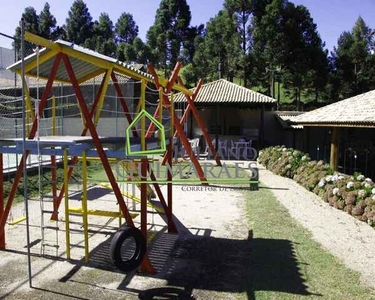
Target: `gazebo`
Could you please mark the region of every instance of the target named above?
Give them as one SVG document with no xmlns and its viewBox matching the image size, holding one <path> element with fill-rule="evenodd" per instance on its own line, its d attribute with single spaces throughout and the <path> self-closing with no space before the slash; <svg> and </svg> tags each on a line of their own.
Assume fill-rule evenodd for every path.
<svg viewBox="0 0 375 300">
<path fill-rule="evenodd" d="M 303 125 L 307 130 L 304 135 L 309 135 L 309 128 L 315 127 L 322 128 L 330 128 L 331 134 L 330 161 L 330 165 L 334 170 L 338 170 L 339 154 L 339 137 L 344 142 L 345 140 L 358 138 L 369 141 L 368 142 L 365 147 L 369 148 L 373 146 L 373 133 L 375 126 L 375 90 L 373 90 L 323 107 L 303 114 L 294 118 L 293 123 Z M 364 134 L 363 132 L 364 128 L 368 130 Z"/>
<path fill-rule="evenodd" d="M 264 142 L 265 110 L 270 109 L 277 101 L 277 100 L 224 79 L 220 79 L 202 85 L 200 90 L 194 102 L 199 111 L 200 117 L 204 123 L 208 125 L 209 133 L 215 138 L 228 139 L 242 137 L 250 139 L 257 142 L 261 147 Z M 189 119 L 187 131 L 191 137 L 201 135 L 199 128 L 192 118 Z M 177 109 L 182 107 L 187 100 L 182 92 L 175 95 L 174 100 Z"/>
</svg>

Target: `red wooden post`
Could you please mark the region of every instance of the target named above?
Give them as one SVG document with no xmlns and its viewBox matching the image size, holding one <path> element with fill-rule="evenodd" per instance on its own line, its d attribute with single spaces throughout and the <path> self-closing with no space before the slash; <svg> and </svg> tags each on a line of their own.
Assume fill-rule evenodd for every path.
<svg viewBox="0 0 375 300">
<path fill-rule="evenodd" d="M 189 103 L 180 121 L 181 126 L 183 126 L 187 120 L 187 119 L 192 108 L 192 105 L 194 106 L 194 102 L 191 106 L 191 104 Z M 193 103 L 199 92 L 203 83 L 203 82 L 202 78 L 198 83 L 197 87 L 196 88 L 193 93 L 192 99 Z M 167 158 L 169 154 L 169 151 L 173 151 L 173 149 L 168 149 L 167 152 L 163 158 L 162 163 L 162 165 L 165 165 Z M 178 75 L 177 79 L 182 87 L 183 85 L 183 83 L 179 76 Z M 176 129 L 173 136 L 173 137 L 177 137 L 178 133 Z M 218 165 L 221 165 L 220 160 L 219 161 Z M 186 95 L 184 96 L 188 97 L 190 96 Z M 204 130 L 201 127 L 202 131 Z M 209 142 L 206 139 L 207 143 Z M 213 152 L 211 153 L 215 153 L 217 152 Z"/>
<path fill-rule="evenodd" d="M 147 188 L 147 184 L 146 182 L 141 184 L 141 231 L 143 235 L 147 242 L 148 233 L 147 235 L 147 203 L 148 197 Z M 141 264 L 141 272 L 147 272 L 152 274 L 156 272 L 155 271 L 150 262 L 147 255 L 146 255 Z M 145 181 L 147 180 L 147 176 L 148 162 L 147 158 L 143 158 L 141 161 L 141 181 Z"/>
<path fill-rule="evenodd" d="M 185 149 L 190 157 L 191 160 L 194 165 L 195 168 L 201 181 L 207 181 L 207 180 L 204 175 L 201 165 L 199 163 L 197 158 L 193 152 L 190 144 L 182 127 L 178 118 L 174 113 L 173 116 L 173 120 L 174 126 L 175 126 L 182 143 L 183 143 Z M 163 103 L 166 107 L 170 107 L 171 105 L 170 101 L 166 95 L 163 95 Z M 148 67 L 150 72 L 154 77 L 155 78 L 159 77 L 158 76 L 155 70 L 152 65 Z M 172 109 L 167 109 L 168 113 L 172 116 L 171 110 Z M 207 185 L 207 182 L 202 184 Z M 175 68 L 175 69 L 179 70 L 179 68 Z M 155 79 L 155 85 L 157 81 Z M 179 63 L 176 64 L 179 65 Z M 156 87 L 159 88 L 159 86 Z"/>
<path fill-rule="evenodd" d="M 169 209 L 162 192 L 158 183 L 154 182 L 153 185 L 155 189 L 157 195 L 167 217 L 168 221 L 169 232 L 177 233 L 177 229 L 173 220 L 173 214 L 169 214 Z M 157 179 L 153 171 L 151 169 L 150 172 L 150 179 L 153 181 L 157 181 Z"/>
<path fill-rule="evenodd" d="M 147 191 L 147 183 L 141 183 L 141 230 L 144 237 L 147 241 L 147 196 L 148 198 Z M 141 180 L 142 182 L 147 180 L 147 168 L 148 164 L 147 159 L 142 158 L 141 163 Z"/>
<path fill-rule="evenodd" d="M 105 74 L 102 81 L 99 89 L 95 99 L 92 105 L 91 110 L 89 116 L 91 120 L 93 117 L 99 102 L 100 96 L 104 87 L 105 80 L 106 74 Z M 61 203 L 63 196 L 64 198 L 64 193 L 65 189 L 64 188 L 64 184 L 63 184 L 56 202 L 56 208 L 54 205 L 54 212 L 51 217 L 51 220 L 57 220 L 58 216 L 58 210 Z M 70 179 L 74 169 L 73 167 L 70 167 L 68 171 L 68 179 Z M 88 130 L 87 126 L 86 126 L 81 133 L 81 136 L 86 136 Z M 78 157 L 74 157 L 72 160 L 71 165 L 74 166 L 78 161 Z"/>
<path fill-rule="evenodd" d="M 130 126 L 131 122 L 132 124 L 132 118 L 129 112 L 129 110 L 123 95 L 116 76 L 114 72 L 112 72 L 111 75 L 111 77 L 117 93 L 120 99 L 120 102 L 122 106 L 123 110 Z M 133 135 L 134 137 L 138 137 L 139 136 L 137 130 L 134 128 L 132 128 Z"/>
<path fill-rule="evenodd" d="M 172 138 L 169 140 L 171 140 L 168 146 L 169 150 L 168 159 L 168 163 L 169 167 L 166 169 L 168 170 L 167 177 L 168 182 L 167 185 L 167 193 L 168 207 L 168 211 L 166 212 L 168 216 L 168 231 L 169 233 L 173 232 L 173 228 L 174 224 L 172 219 L 173 217 L 172 205 L 173 195 L 172 196 L 173 188 L 172 182 L 173 177 L 172 172 L 172 154 L 173 156 L 172 147 Z"/>
<path fill-rule="evenodd" d="M 3 155 L 4 154 L 0 153 L 0 219 L 2 218 L 4 211 L 4 205 L 3 180 Z M 0 249 L 5 249 L 6 245 L 5 240 L 5 233 L 4 231 L 1 235 L 0 233 Z"/>
<path fill-rule="evenodd" d="M 216 152 L 215 148 L 212 143 L 209 133 L 205 125 L 202 120 L 201 120 L 197 109 L 194 104 L 193 99 L 189 98 L 191 97 L 185 94 L 185 96 L 194 116 L 194 117 L 198 124 L 201 129 L 207 143 L 210 149 L 212 154 L 214 155 L 214 159 L 215 159 L 218 166 L 221 166 L 221 163 L 220 158 Z M 183 86 L 183 83 L 180 77 L 178 77 L 179 84 Z M 200 85 L 203 84 L 201 80 L 199 85 Z"/>
<path fill-rule="evenodd" d="M 27 158 L 29 154 L 29 150 L 26 150 L 21 159 L 13 182 L 11 190 L 9 194 L 6 206 L 2 217 L 0 220 L 0 236 L 4 231 L 5 226 L 10 210 L 11 206 L 13 202 L 21 177 L 23 173 L 23 163 Z M 54 61 L 52 69 L 40 102 L 38 110 L 40 117 L 42 114 L 44 109 L 56 75 L 62 57 L 62 53 L 58 53 Z M 38 124 L 37 122 L 37 118 L 35 118 L 31 129 L 29 134 L 28 139 L 33 139 L 36 133 Z"/>
<path fill-rule="evenodd" d="M 170 93 L 175 82 L 178 76 L 178 73 L 182 66 L 182 64 L 181 63 L 177 63 L 168 81 L 167 85 L 164 90 L 166 94 Z M 155 76 L 156 73 L 154 69 L 152 64 L 150 64 L 148 68 L 152 72 L 153 69 L 154 74 L 152 74 L 154 77 L 155 86 L 156 86 L 158 90 L 160 88 L 160 84 L 157 75 Z M 154 118 L 157 119 L 159 118 L 159 113 L 163 114 L 162 113 L 163 107 L 162 99 L 159 99 L 162 101 L 160 101 L 154 114 Z M 151 123 L 148 128 L 147 132 L 146 133 L 146 137 L 151 137 L 153 132 L 155 128 L 155 124 Z"/>
<path fill-rule="evenodd" d="M 86 125 L 91 134 L 94 144 L 95 145 L 100 158 L 104 169 L 110 182 L 115 195 L 125 219 L 128 225 L 134 227 L 134 224 L 124 200 L 111 168 L 107 157 L 105 153 L 102 145 L 88 110 L 83 96 L 69 59 L 67 55 L 63 54 L 63 59 L 68 74 L 71 82 L 75 91 L 76 96 L 82 111 Z"/>
</svg>

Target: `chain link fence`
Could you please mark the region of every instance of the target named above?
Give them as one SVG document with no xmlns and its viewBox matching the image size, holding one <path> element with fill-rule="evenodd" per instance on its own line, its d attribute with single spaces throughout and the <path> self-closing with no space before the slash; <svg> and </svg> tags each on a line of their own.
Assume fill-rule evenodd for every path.
<svg viewBox="0 0 375 300">
<path fill-rule="evenodd" d="M 0 32 L 0 138 L 22 138 L 22 83 L 21 76 L 6 69 L 11 65 L 15 63 L 20 54 L 14 47 L 14 38 Z M 73 87 L 69 84 L 55 82 L 48 97 L 47 104 L 40 119 L 38 136 L 47 136 L 52 134 L 52 115 L 56 116 L 56 135 L 78 135 L 82 127 L 82 118 Z M 104 101 L 97 129 L 100 136 L 108 136 L 125 137 L 125 130 L 128 124 L 113 84 L 110 80 Z M 27 107 L 26 114 L 26 130 L 32 127 L 33 115 L 43 94 L 47 80 L 26 76 L 26 82 L 32 108 Z M 139 99 L 141 82 L 133 80 L 127 77 L 118 75 L 118 81 L 130 112 L 135 115 L 135 111 Z M 100 75 L 80 85 L 82 93 L 89 108 L 93 102 L 102 82 L 103 75 Z M 150 105 L 148 110 L 153 112 L 157 92 L 148 89 L 146 96 Z M 36 45 L 25 41 L 25 56 L 35 53 Z M 16 167 L 19 158 L 14 154 L 14 159 L 10 159 L 9 165 L 5 164 L 4 169 Z"/>
</svg>

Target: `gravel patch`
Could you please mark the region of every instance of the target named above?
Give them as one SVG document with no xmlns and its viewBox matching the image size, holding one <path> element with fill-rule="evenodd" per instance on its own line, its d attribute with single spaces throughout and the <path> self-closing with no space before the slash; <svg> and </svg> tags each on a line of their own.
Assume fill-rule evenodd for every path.
<svg viewBox="0 0 375 300">
<path fill-rule="evenodd" d="M 155 211 L 151 211 L 148 217 L 149 231 L 158 234 L 149 246 L 149 257 L 157 272 L 154 276 L 133 272 L 124 274 L 114 268 L 109 259 L 109 244 L 119 225 L 118 219 L 89 216 L 89 225 L 90 264 L 85 264 L 83 260 L 84 253 L 82 227 L 82 218 L 78 216 L 71 216 L 71 243 L 76 246 L 71 249 L 72 261 L 66 261 L 65 242 L 64 204 L 60 208 L 59 223 L 50 222 L 46 216 L 45 224 L 59 226 L 58 239 L 58 255 L 52 259 L 40 256 L 41 251 L 40 206 L 39 201 L 29 201 L 33 283 L 36 289 L 29 289 L 27 279 L 27 269 L 25 227 L 25 222 L 12 226 L 6 226 L 6 234 L 8 251 L 0 251 L 0 298 L 13 299 L 68 299 L 73 298 L 88 299 L 146 299 L 152 295 L 171 294 L 202 299 L 225 299 L 236 298 L 234 294 L 245 292 L 239 280 L 234 280 L 242 271 L 249 255 L 241 252 L 239 256 L 238 248 L 246 250 L 248 233 L 245 202 L 239 190 L 220 187 L 188 186 L 173 186 L 173 210 L 179 225 L 180 235 L 168 234 L 165 223 Z M 97 209 L 117 211 L 118 207 L 113 194 L 99 186 L 89 188 L 89 209 Z M 223 277 L 217 272 L 213 272 L 213 264 L 233 279 L 228 286 L 223 286 Z M 70 196 L 70 206 L 81 207 L 80 193 L 72 192 Z M 211 270 L 204 279 L 196 275 L 197 271 Z M 230 259 L 237 263 L 236 268 L 222 264 Z M 129 207 L 139 210 L 139 203 L 134 207 L 129 200 Z M 56 250 L 52 248 L 48 255 L 55 256 Z M 54 231 L 45 238 L 53 240 Z M 138 216 L 135 220 L 136 227 L 140 225 Z M 163 185 L 164 196 L 167 187 Z"/>
<path fill-rule="evenodd" d="M 276 175 L 261 166 L 259 167 L 261 183 L 270 188 L 277 199 L 290 213 L 292 217 L 298 221 L 313 234 L 313 238 L 348 267 L 360 273 L 362 282 L 375 289 L 375 230 L 365 223 L 357 220 L 351 216 L 330 206 L 317 196 L 311 192 L 309 192 L 291 179 Z"/>
</svg>

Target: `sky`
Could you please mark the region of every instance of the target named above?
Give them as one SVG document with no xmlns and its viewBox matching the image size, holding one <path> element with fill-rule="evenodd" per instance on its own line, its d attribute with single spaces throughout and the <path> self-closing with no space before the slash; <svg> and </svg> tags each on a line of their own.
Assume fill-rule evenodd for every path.
<svg viewBox="0 0 375 300">
<path fill-rule="evenodd" d="M 337 43 L 337 40 L 343 31 L 350 31 L 359 16 L 363 18 L 369 27 L 375 28 L 375 0 L 293 0 L 294 4 L 301 4 L 306 6 L 309 10 L 314 21 L 317 25 L 318 31 L 322 39 L 326 44 L 326 48 L 331 51 Z M 114 23 L 115 23 L 122 12 L 128 12 L 132 14 L 139 28 L 139 36 L 144 40 L 148 28 L 153 24 L 156 11 L 159 5 L 159 0 L 85 0 L 92 18 L 97 20 L 101 12 L 107 12 Z M 17 1 L 2 0 L 1 6 L 0 23 L 0 32 L 10 35 L 13 35 L 17 25 L 26 6 L 32 5 L 39 13 L 42 9 L 46 0 L 15 0 Z M 192 20 L 191 25 L 206 24 L 210 18 L 214 17 L 223 6 L 223 0 L 187 0 L 192 13 Z M 73 0 L 49 0 L 52 14 L 56 17 L 58 25 L 64 24 Z M 6 44 L 6 39 L 0 37 L 0 46 L 7 47 L 11 47 L 11 43 Z"/>
</svg>

